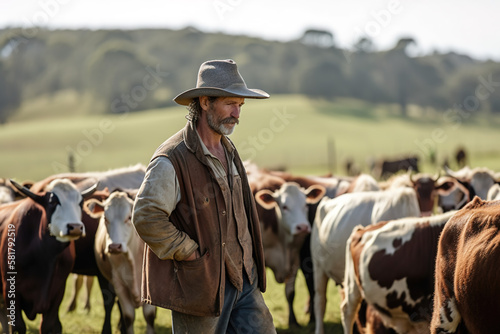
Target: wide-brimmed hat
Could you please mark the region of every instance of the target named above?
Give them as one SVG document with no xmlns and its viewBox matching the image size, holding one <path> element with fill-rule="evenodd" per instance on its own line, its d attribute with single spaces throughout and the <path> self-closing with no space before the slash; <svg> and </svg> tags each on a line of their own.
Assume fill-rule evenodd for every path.
<svg viewBox="0 0 500 334">
<path fill-rule="evenodd" d="M 236 63 L 230 59 L 225 60 L 213 60 L 205 62 L 201 65 L 198 74 L 196 88 L 190 89 L 178 95 L 173 100 L 180 105 L 189 105 L 193 98 L 204 96 L 229 97 L 239 97 L 261 99 L 268 98 L 270 94 L 258 89 L 248 89 L 242 77 L 238 71 Z"/>
</svg>

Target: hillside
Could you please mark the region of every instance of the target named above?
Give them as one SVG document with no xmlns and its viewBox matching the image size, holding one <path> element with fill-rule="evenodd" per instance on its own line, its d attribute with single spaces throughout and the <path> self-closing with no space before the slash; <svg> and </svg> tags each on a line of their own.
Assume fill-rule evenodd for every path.
<svg viewBox="0 0 500 334">
<path fill-rule="evenodd" d="M 362 171 L 369 172 L 370 159 L 414 154 L 420 157 L 424 170 L 435 174 L 439 167 L 429 164 L 429 153 L 435 151 L 439 165 L 448 157 L 452 168 L 456 167 L 453 162 L 453 155 L 458 145 L 464 145 L 469 155 L 471 166 L 485 166 L 500 172 L 500 151 L 497 144 L 500 140 L 500 119 L 491 115 L 471 114 L 467 124 L 461 124 L 458 119 L 451 119 L 415 106 L 409 106 L 409 118 L 399 117 L 397 105 L 373 104 L 351 99 L 339 99 L 332 101 L 312 99 L 299 95 L 276 95 L 265 101 L 247 100 L 240 118 L 240 123 L 232 137 L 243 159 L 251 159 L 262 166 L 272 168 L 283 167 L 298 173 L 324 174 L 328 172 L 345 175 L 344 162 L 351 158 Z M 62 117 L 10 123 L 0 126 L 0 149 L 2 156 L 0 167 L 0 177 L 22 180 L 37 180 L 54 173 L 67 171 L 69 153 L 74 154 L 76 171 L 105 170 L 139 163 L 146 164 L 157 146 L 185 124 L 184 115 L 188 112 L 182 107 L 171 107 L 135 113 L 128 113 L 121 115 L 102 115 Z"/>
<path fill-rule="evenodd" d="M 118 30 L 51 30 L 37 29 L 35 34 L 29 36 L 20 28 L 0 29 L 0 122 L 39 118 L 52 113 L 79 115 L 126 113 L 173 106 L 172 98 L 178 93 L 194 86 L 199 64 L 208 59 L 234 58 L 248 85 L 266 90 L 271 94 L 299 94 L 332 100 L 339 97 L 359 99 L 374 103 L 389 103 L 398 105 L 400 114 L 406 115 L 411 104 L 429 107 L 442 112 L 455 106 L 470 111 L 500 112 L 500 63 L 474 60 L 466 55 L 436 53 L 419 57 L 409 57 L 406 48 L 416 42 L 410 38 L 402 38 L 389 50 L 375 51 L 365 38 L 348 50 L 337 47 L 331 33 L 323 31 L 306 31 L 301 39 L 287 42 L 275 42 L 250 37 L 207 33 L 191 28 L 178 30 L 158 29 Z M 325 35 L 330 40 L 328 44 L 323 43 Z"/>
</svg>

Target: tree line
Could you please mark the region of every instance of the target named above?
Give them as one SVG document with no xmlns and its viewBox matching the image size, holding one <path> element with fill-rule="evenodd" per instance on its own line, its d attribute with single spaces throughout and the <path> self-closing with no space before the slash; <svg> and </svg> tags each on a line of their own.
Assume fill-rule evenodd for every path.
<svg viewBox="0 0 500 334">
<path fill-rule="evenodd" d="M 408 50 L 415 41 L 410 37 L 397 40 L 393 48 L 381 51 L 374 50 L 373 41 L 363 36 L 350 50 L 337 47 L 332 32 L 308 29 L 300 39 L 287 42 L 270 41 L 251 37 L 202 32 L 190 27 L 180 30 L 157 29 L 117 30 L 53 30 L 37 29 L 35 34 L 28 34 L 21 28 L 7 28 L 0 31 L 0 123 L 5 123 L 19 108 L 21 103 L 42 96 L 51 96 L 64 91 L 70 91 L 91 100 L 87 113 L 123 113 L 173 105 L 172 99 L 177 93 L 194 86 L 199 64 L 206 60 L 231 58 L 236 61 L 250 88 L 257 87 L 274 94 L 302 94 L 318 98 L 333 99 L 339 97 L 350 97 L 376 103 L 399 103 L 401 115 L 405 116 L 409 103 L 444 111 L 453 108 L 500 112 L 500 62 L 476 60 L 466 55 L 451 53 L 442 54 L 437 52 L 423 56 L 410 56 Z"/>
</svg>

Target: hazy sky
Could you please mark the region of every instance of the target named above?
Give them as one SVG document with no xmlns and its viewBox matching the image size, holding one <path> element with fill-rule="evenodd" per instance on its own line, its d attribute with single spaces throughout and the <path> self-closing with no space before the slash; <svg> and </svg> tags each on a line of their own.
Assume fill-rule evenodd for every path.
<svg viewBox="0 0 500 334">
<path fill-rule="evenodd" d="M 378 49 L 385 49 L 394 45 L 398 38 L 410 36 L 416 39 L 421 53 L 436 49 L 442 52 L 455 51 L 483 59 L 490 58 L 500 61 L 500 19 L 500 0 L 492 0 L 330 0 L 287 1 L 283 0 L 142 0 L 138 1 L 116 0 L 0 0 L 0 27 L 11 25 L 27 27 L 39 26 L 79 28 L 119 28 L 160 27 L 178 29 L 190 25 L 203 31 L 242 34 L 273 40 L 285 41 L 298 38 L 308 28 L 327 30 L 334 34 L 336 42 L 340 47 L 349 48 L 362 36 L 371 37 Z"/>
</svg>

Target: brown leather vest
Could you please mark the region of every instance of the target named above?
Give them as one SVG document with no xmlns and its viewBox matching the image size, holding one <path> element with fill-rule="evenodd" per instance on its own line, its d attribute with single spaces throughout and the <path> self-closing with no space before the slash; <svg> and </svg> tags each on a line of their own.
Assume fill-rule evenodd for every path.
<svg viewBox="0 0 500 334">
<path fill-rule="evenodd" d="M 188 122 L 186 127 L 163 143 L 153 155 L 152 160 L 160 156 L 167 156 L 173 164 L 179 183 L 182 198 L 170 216 L 170 222 L 190 236 L 199 246 L 201 257 L 193 261 L 161 260 L 146 246 L 143 266 L 142 297 L 145 302 L 184 313 L 199 316 L 219 316 L 223 305 L 225 278 L 225 247 L 228 216 L 227 200 L 227 186 L 220 184 L 209 165 L 200 145 L 198 136 L 192 122 Z M 248 221 L 248 227 L 252 240 L 253 256 L 258 272 L 260 291 L 265 292 L 266 283 L 264 257 L 260 228 L 254 199 L 248 184 L 245 169 L 235 149 L 234 162 L 241 178 L 244 208 Z"/>
</svg>

